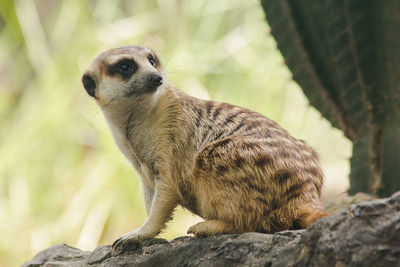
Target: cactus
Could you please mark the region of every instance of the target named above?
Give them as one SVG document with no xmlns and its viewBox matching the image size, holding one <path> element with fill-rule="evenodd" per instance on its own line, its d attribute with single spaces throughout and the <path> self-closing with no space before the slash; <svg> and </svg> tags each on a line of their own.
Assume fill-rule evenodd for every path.
<svg viewBox="0 0 400 267">
<path fill-rule="evenodd" d="M 342 130 L 353 143 L 353 151 L 351 159 L 350 188 L 348 193 L 367 192 L 383 197 L 400 190 L 400 12 L 400 0 L 388 0 L 382 1 L 368 0 L 263 0 L 261 2 L 274 37 L 287 65 L 293 73 L 293 78 L 300 86 L 312 105 L 336 127 Z"/>
</svg>

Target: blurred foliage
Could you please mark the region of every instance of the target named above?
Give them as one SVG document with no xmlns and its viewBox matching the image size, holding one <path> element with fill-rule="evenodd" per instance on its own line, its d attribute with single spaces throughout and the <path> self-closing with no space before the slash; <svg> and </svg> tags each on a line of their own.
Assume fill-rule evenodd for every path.
<svg viewBox="0 0 400 267">
<path fill-rule="evenodd" d="M 225 0 L 216 1 L 180 0 L 117 1 L 99 0 L 73 0 L 65 1 L 43 0 L 0 0 L 0 237 L 0 266 L 12 266 L 20 264 L 42 249 L 59 242 L 90 250 L 101 244 L 110 243 L 119 236 L 141 225 L 145 218 L 145 214 L 138 177 L 117 148 L 99 109 L 81 86 L 80 77 L 96 55 L 105 49 L 135 43 L 152 47 L 159 54 L 169 78 L 179 88 L 193 95 L 241 105 L 262 113 L 275 120 L 297 137 L 304 139 L 320 152 L 327 179 L 324 197 L 335 196 L 347 189 L 348 160 L 351 144 L 312 108 L 293 81 L 271 36 L 262 10 L 257 1 Z M 187 227 L 199 219 L 180 209 L 162 237 L 172 238 L 186 233 Z"/>
</svg>

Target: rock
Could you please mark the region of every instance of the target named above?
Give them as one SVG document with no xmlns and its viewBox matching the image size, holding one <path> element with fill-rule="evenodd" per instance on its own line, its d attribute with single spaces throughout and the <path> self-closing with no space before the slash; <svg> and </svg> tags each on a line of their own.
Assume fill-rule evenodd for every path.
<svg viewBox="0 0 400 267">
<path fill-rule="evenodd" d="M 349 210 L 350 206 L 361 202 L 370 201 L 376 199 L 374 196 L 364 193 L 361 192 L 354 195 L 350 196 L 343 194 L 339 197 L 331 200 L 324 204 L 324 209 L 328 212 L 332 214 L 340 212 Z"/>
<path fill-rule="evenodd" d="M 284 231 L 273 234 L 249 233 L 230 235 L 222 235 L 206 238 L 198 238 L 187 236 L 177 238 L 169 242 L 163 239 L 156 238 L 147 240 L 125 249 L 118 255 L 113 255 L 110 245 L 97 247 L 93 252 L 87 252 L 65 245 L 55 245 L 38 253 L 32 260 L 25 263 L 22 267 L 48 266 L 193 266 L 319 266 L 400 266 L 400 191 L 389 198 L 373 200 L 350 206 L 350 210 L 327 217 L 317 222 L 306 230 Z"/>
</svg>

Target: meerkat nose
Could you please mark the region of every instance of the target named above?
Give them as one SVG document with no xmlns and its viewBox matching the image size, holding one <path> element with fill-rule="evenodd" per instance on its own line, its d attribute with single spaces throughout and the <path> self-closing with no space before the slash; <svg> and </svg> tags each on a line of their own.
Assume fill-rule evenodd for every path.
<svg viewBox="0 0 400 267">
<path fill-rule="evenodd" d="M 89 74 L 85 73 L 82 77 L 82 82 L 85 89 L 90 96 L 95 97 L 95 93 L 96 85 L 95 81 Z"/>
<path fill-rule="evenodd" d="M 160 86 L 163 82 L 163 78 L 158 74 L 151 74 L 150 77 L 149 81 L 151 85 L 156 86 Z"/>
</svg>

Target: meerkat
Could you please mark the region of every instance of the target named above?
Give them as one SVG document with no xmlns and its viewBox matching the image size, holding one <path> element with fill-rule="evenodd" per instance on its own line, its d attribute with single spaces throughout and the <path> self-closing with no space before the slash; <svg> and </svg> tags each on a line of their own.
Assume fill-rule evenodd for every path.
<svg viewBox="0 0 400 267">
<path fill-rule="evenodd" d="M 83 85 L 89 95 L 95 99 L 103 112 L 119 148 L 140 175 L 148 218 L 141 227 L 122 236 L 113 243 L 113 249 L 123 247 L 129 242 L 136 242 L 159 235 L 171 217 L 178 204 L 205 220 L 190 227 L 187 232 L 200 236 L 233 233 L 253 232 L 272 233 L 284 230 L 306 228 L 317 220 L 328 215 L 321 207 L 320 197 L 323 175 L 317 153 L 304 142 L 293 137 L 275 122 L 256 112 L 229 104 L 194 98 L 176 89 L 166 78 L 157 55 L 149 48 L 134 45 L 111 49 L 101 53 L 93 62 L 82 78 Z"/>
</svg>

